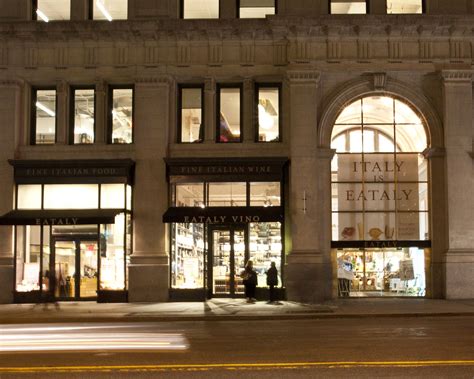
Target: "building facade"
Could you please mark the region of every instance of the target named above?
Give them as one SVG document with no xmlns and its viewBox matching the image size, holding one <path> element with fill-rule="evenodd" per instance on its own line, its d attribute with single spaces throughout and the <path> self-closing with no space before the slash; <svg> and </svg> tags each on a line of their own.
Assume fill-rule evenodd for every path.
<svg viewBox="0 0 474 379">
<path fill-rule="evenodd" d="M 279 271 L 279 297 L 310 303 L 346 296 L 401 296 L 456 299 L 473 298 L 474 246 L 473 92 L 474 2 L 470 0 L 369 0 L 365 1 L 325 0 L 112 0 L 0 0 L 0 184 L 0 303 L 44 301 L 48 299 L 147 302 L 177 300 L 203 300 L 213 297 L 243 297 L 242 271 L 247 260 L 252 260 L 258 275 L 257 298 L 266 298 L 266 271 L 274 261 Z"/>
</svg>

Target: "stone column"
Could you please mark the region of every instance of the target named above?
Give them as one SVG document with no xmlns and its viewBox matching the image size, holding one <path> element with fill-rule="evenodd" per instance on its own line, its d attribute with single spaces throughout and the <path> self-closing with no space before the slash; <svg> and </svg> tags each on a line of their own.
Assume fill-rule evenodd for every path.
<svg viewBox="0 0 474 379">
<path fill-rule="evenodd" d="M 233 18 L 237 18 L 238 12 L 237 6 L 237 2 L 235 1 L 223 0 L 219 0 L 219 18 L 226 19 Z"/>
<path fill-rule="evenodd" d="M 129 269 L 129 302 L 159 302 L 168 300 L 169 276 L 169 247 L 168 228 L 162 221 L 162 217 L 168 206 L 168 187 L 166 179 L 166 168 L 163 158 L 166 157 L 169 125 L 170 91 L 169 79 L 165 77 L 138 79 L 135 88 L 135 144 L 141 148 L 136 151 L 136 163 L 134 193 L 134 248 Z"/>
<path fill-rule="evenodd" d="M 95 144 L 106 144 L 108 141 L 108 130 L 107 119 L 108 115 L 107 92 L 107 84 L 103 81 L 100 80 L 96 82 L 95 89 L 96 90 L 95 97 L 96 95 L 95 104 Z"/>
<path fill-rule="evenodd" d="M 254 110 L 254 81 L 250 78 L 245 78 L 243 85 L 243 102 L 241 106 L 243 110 L 242 114 L 243 116 L 241 121 L 243 137 L 243 142 L 250 143 L 255 142 L 255 126 L 254 117 L 256 117 Z"/>
<path fill-rule="evenodd" d="M 204 142 L 210 144 L 214 144 L 216 139 L 216 85 L 215 80 L 211 78 L 207 78 L 205 81 L 204 96 Z"/>
<path fill-rule="evenodd" d="M 21 90 L 22 84 L 16 81 L 0 81 L 0 118 L 3 124 L 2 133 L 0 140 L 0 215 L 3 215 L 13 209 L 14 189 L 13 168 L 9 165 L 8 159 L 14 159 L 15 148 L 18 144 L 20 137 L 19 133 L 20 129 L 20 115 L 22 114 L 21 101 L 22 92 Z M 14 278 L 13 251 L 13 227 L 9 226 L 0 226 L 0 303 L 11 303 L 13 300 Z"/>
<path fill-rule="evenodd" d="M 56 113 L 57 120 L 56 139 L 56 143 L 61 145 L 68 144 L 69 132 L 69 88 L 67 82 L 63 81 L 58 81 L 56 86 L 57 94 L 57 115 Z"/>
<path fill-rule="evenodd" d="M 448 248 L 445 259 L 446 271 L 446 299 L 474 298 L 473 274 L 474 270 L 474 198 L 473 194 L 474 182 L 474 173 L 472 152 L 474 135 L 473 126 L 473 97 L 472 70 L 443 70 L 442 74 L 444 89 L 443 109 L 444 117 L 444 131 L 446 155 L 447 179 L 446 183 L 447 189 Z"/>
<path fill-rule="evenodd" d="M 324 299 L 326 270 L 320 243 L 321 219 L 319 202 L 321 201 L 318 186 L 317 111 L 317 93 L 320 73 L 310 69 L 288 71 L 290 98 L 289 110 L 291 109 L 289 126 L 291 131 L 290 142 L 290 209 L 292 248 L 287 260 L 286 275 L 286 282 L 287 296 L 289 300 L 310 303 L 318 302 Z"/>
</svg>

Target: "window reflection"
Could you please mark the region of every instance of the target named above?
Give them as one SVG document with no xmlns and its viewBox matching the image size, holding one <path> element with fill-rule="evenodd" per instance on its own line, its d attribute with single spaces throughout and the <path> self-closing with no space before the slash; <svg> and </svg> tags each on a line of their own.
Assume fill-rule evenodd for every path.
<svg viewBox="0 0 474 379">
<path fill-rule="evenodd" d="M 74 137 L 73 144 L 90 144 L 94 142 L 95 116 L 95 89 L 74 89 L 72 94 L 74 107 L 73 111 L 74 121 Z"/>
<path fill-rule="evenodd" d="M 338 0 L 331 0 L 331 4 L 330 14 L 363 14 L 367 13 L 366 8 L 366 1 Z"/>
<path fill-rule="evenodd" d="M 203 139 L 203 134 L 204 130 L 202 120 L 203 111 L 202 106 L 202 88 L 180 88 L 181 98 L 181 112 L 180 117 L 181 121 L 180 130 L 181 128 L 180 142 L 186 143 L 187 142 L 201 142 Z"/>
<path fill-rule="evenodd" d="M 71 0 L 37 0 L 36 18 L 39 21 L 47 22 L 55 20 L 70 20 Z"/>
<path fill-rule="evenodd" d="M 240 4 L 239 15 L 240 18 L 264 18 L 268 15 L 271 15 L 275 14 L 275 0 L 240 0 Z"/>
<path fill-rule="evenodd" d="M 422 0 L 387 0 L 387 14 L 421 14 L 423 10 L 422 7 Z"/>
<path fill-rule="evenodd" d="M 25 292 L 36 291 L 40 289 L 39 279 L 40 277 L 40 242 L 41 226 L 16 226 L 16 284 L 15 289 L 19 292 Z"/>
<path fill-rule="evenodd" d="M 127 19 L 128 9 L 128 0 L 93 0 L 93 20 L 106 20 L 110 21 L 114 20 Z"/>
<path fill-rule="evenodd" d="M 219 0 L 182 0 L 183 10 L 182 8 L 183 18 L 186 19 L 212 19 L 219 18 Z"/>
<path fill-rule="evenodd" d="M 218 127 L 217 133 L 218 131 L 217 142 L 241 142 L 241 90 L 239 86 L 238 88 L 219 88 L 219 100 Z"/>
<path fill-rule="evenodd" d="M 268 88 L 258 87 L 258 102 L 257 106 L 258 116 L 258 140 L 264 142 L 272 142 L 279 141 L 280 138 L 279 133 L 279 88 Z"/>
<path fill-rule="evenodd" d="M 34 118 L 34 124 L 33 128 L 34 134 L 32 141 L 35 144 L 54 144 L 56 139 L 56 90 L 53 89 L 49 90 L 41 90 L 33 90 L 33 100 L 35 113 Z"/>
<path fill-rule="evenodd" d="M 112 143 L 116 144 L 128 144 L 133 142 L 133 88 L 119 89 L 116 88 L 111 90 L 112 94 L 112 108 L 109 117 L 111 117 L 112 131 Z"/>
</svg>

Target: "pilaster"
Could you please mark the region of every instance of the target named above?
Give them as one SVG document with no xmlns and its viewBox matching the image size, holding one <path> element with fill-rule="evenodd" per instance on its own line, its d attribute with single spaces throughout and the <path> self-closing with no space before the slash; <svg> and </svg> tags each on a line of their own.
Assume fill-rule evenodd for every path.
<svg viewBox="0 0 474 379">
<path fill-rule="evenodd" d="M 242 105 L 244 110 L 243 115 L 242 123 L 243 139 L 244 143 L 252 143 L 255 139 L 255 134 L 254 109 L 253 111 L 254 103 L 254 81 L 250 78 L 245 78 L 243 85 L 243 103 Z"/>
<path fill-rule="evenodd" d="M 57 125 L 56 134 L 56 144 L 60 145 L 64 145 L 68 143 L 69 123 L 69 89 L 68 85 L 66 81 L 61 80 L 57 82 L 56 86 L 57 102 L 57 108 L 56 121 Z"/>
<path fill-rule="evenodd" d="M 446 153 L 448 216 L 448 249 L 446 255 L 446 298 L 474 298 L 474 289 L 472 285 L 472 274 L 474 270 L 474 229 L 472 225 L 474 218 L 474 200 L 470 189 L 474 188 L 474 176 L 473 161 L 470 155 L 474 135 L 473 128 L 473 103 L 472 70 L 445 70 L 441 72 L 443 83 L 444 133 Z"/>
<path fill-rule="evenodd" d="M 107 103 L 107 85 L 103 80 L 98 80 L 95 85 L 95 105 L 95 144 L 107 144 L 107 114 L 108 110 Z"/>
<path fill-rule="evenodd" d="M 215 115 L 216 103 L 216 84 L 214 78 L 205 78 L 204 97 L 204 136 L 204 143 L 212 144 L 215 143 L 216 133 L 216 119 Z"/>
</svg>

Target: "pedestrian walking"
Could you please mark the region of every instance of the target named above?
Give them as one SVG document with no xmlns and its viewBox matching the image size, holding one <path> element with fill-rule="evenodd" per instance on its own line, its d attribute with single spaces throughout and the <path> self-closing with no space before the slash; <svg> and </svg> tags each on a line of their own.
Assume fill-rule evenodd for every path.
<svg viewBox="0 0 474 379">
<path fill-rule="evenodd" d="M 271 262 L 271 266 L 266 273 L 267 277 L 266 282 L 267 280 L 267 284 L 269 287 L 269 303 L 273 303 L 277 301 L 275 290 L 275 288 L 278 284 L 278 271 L 276 267 L 275 262 Z"/>
<path fill-rule="evenodd" d="M 248 303 L 254 303 L 256 300 L 255 296 L 255 292 L 257 284 L 258 279 L 256 271 L 253 268 L 253 262 L 250 260 L 248 260 L 244 270 L 242 272 L 241 277 L 243 278 L 243 282 L 245 289 L 245 296 Z"/>
</svg>

